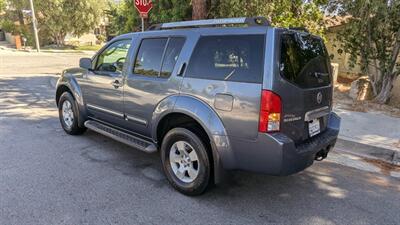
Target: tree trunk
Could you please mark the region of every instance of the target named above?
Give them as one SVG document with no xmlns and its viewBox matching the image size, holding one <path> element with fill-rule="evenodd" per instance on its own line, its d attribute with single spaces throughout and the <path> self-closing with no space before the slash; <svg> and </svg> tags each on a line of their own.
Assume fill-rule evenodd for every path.
<svg viewBox="0 0 400 225">
<path fill-rule="evenodd" d="M 392 50 L 391 56 L 391 60 L 390 64 L 387 69 L 387 70 L 391 72 L 385 73 L 383 72 L 379 75 L 383 75 L 383 78 L 381 84 L 381 89 L 379 93 L 375 98 L 374 100 L 379 103 L 381 104 L 385 104 L 389 101 L 393 87 L 393 84 L 395 80 L 399 73 L 396 68 L 396 63 L 398 59 L 398 57 L 400 53 L 400 26 L 399 28 L 395 35 L 395 43 Z"/>
<path fill-rule="evenodd" d="M 192 0 L 192 18 L 193 20 L 206 19 L 207 15 L 207 0 Z"/>
<path fill-rule="evenodd" d="M 59 44 L 58 36 L 56 33 L 53 37 L 53 42 L 54 40 L 56 45 L 58 48 Z"/>
<path fill-rule="evenodd" d="M 56 44 L 57 47 L 61 47 L 65 45 L 65 40 L 64 40 L 66 35 L 62 32 L 55 34 L 54 37 Z"/>
<path fill-rule="evenodd" d="M 391 95 L 392 87 L 393 89 L 393 84 L 395 80 L 395 76 L 394 76 L 391 74 L 387 74 L 383 80 L 382 83 L 381 89 L 379 93 L 375 98 L 374 101 L 380 104 L 386 104 L 389 100 Z"/>
</svg>

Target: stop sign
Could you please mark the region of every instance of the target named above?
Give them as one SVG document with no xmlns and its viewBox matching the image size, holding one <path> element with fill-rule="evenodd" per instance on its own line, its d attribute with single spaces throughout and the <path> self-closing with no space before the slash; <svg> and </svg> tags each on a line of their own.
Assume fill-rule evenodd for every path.
<svg viewBox="0 0 400 225">
<path fill-rule="evenodd" d="M 153 4 L 152 5 L 152 0 L 134 0 L 135 6 L 138 11 L 142 17 L 147 17 L 147 15 L 152 8 Z"/>
</svg>

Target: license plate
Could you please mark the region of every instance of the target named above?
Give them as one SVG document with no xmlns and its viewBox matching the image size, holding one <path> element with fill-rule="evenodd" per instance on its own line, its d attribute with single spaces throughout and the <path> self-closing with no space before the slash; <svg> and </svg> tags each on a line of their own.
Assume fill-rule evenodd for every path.
<svg viewBox="0 0 400 225">
<path fill-rule="evenodd" d="M 309 122 L 309 133 L 310 137 L 312 137 L 320 133 L 320 123 L 319 119 L 315 119 Z"/>
</svg>

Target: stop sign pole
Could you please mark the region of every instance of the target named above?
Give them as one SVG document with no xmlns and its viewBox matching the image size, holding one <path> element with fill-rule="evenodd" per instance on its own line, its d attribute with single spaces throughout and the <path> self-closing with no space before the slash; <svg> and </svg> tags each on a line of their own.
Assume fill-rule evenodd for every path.
<svg viewBox="0 0 400 225">
<path fill-rule="evenodd" d="M 152 8 L 153 7 L 152 0 L 134 0 L 134 2 L 135 6 L 139 13 L 141 18 L 142 30 L 143 33 L 144 31 L 144 19 L 147 18 L 148 18 L 148 14 L 149 12 Z"/>
</svg>

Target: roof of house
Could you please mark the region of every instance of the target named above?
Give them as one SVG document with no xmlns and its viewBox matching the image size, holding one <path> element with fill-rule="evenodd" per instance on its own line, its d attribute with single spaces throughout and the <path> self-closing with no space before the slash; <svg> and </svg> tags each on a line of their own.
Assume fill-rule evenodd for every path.
<svg viewBox="0 0 400 225">
<path fill-rule="evenodd" d="M 327 28 L 330 28 L 339 26 L 343 25 L 347 23 L 351 17 L 350 15 L 341 16 L 335 15 L 333 16 L 325 16 L 324 19 L 325 23 Z"/>
</svg>

